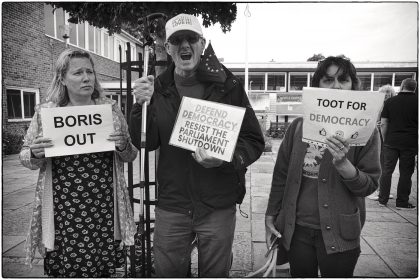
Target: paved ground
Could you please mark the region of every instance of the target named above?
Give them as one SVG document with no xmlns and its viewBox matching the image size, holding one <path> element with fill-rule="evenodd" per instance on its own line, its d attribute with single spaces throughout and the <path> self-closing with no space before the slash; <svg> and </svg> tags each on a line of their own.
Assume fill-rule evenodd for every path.
<svg viewBox="0 0 420 280">
<path fill-rule="evenodd" d="M 362 233 L 362 254 L 356 267 L 355 276 L 364 277 L 418 277 L 418 211 L 400 211 L 395 209 L 395 200 L 390 200 L 388 207 L 384 208 L 380 207 L 374 202 L 367 199 L 367 220 Z M 32 171 L 21 166 L 16 155 L 3 157 L 2 220 L 2 277 L 43 277 L 42 259 L 38 256 L 32 268 L 24 265 L 24 257 L 23 248 L 30 217 L 31 207 L 34 195 L 34 188 L 38 171 Z M 234 259 L 231 273 L 232 277 L 242 277 L 260 268 L 265 261 L 264 256 L 266 248 L 264 241 L 264 215 L 270 189 L 271 179 L 277 151 L 280 141 L 273 141 L 273 152 L 264 154 L 259 160 L 250 167 L 247 175 L 247 193 L 241 208 L 250 217 L 244 218 L 238 212 L 234 248 Z M 411 201 L 417 206 L 417 173 L 413 177 Z M 398 170 L 393 174 L 393 180 L 391 193 L 396 195 L 396 183 L 398 179 Z M 196 254 L 193 252 L 193 270 L 196 271 Z M 283 272 L 278 276 L 289 276 Z M 134 171 L 139 170 L 135 164 Z"/>
</svg>

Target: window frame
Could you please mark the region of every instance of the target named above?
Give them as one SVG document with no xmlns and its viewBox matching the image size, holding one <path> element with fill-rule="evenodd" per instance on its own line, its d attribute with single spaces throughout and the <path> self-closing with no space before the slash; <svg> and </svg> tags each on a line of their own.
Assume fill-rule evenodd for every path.
<svg viewBox="0 0 420 280">
<path fill-rule="evenodd" d="M 397 75 L 411 75 L 413 79 L 416 79 L 416 74 L 415 72 L 411 72 L 407 71 L 408 72 L 396 72 L 392 73 L 395 75 L 393 75 L 392 86 L 395 87 L 400 87 L 401 84 L 397 86 L 395 83 L 395 79 Z"/>
<path fill-rule="evenodd" d="M 287 86 L 287 92 L 301 92 L 304 90 L 291 90 L 291 78 L 293 75 L 300 76 L 306 76 L 306 87 L 309 87 L 310 85 L 311 76 L 311 72 L 310 72 L 304 71 L 306 72 L 290 72 L 288 73 Z"/>
<path fill-rule="evenodd" d="M 21 118 L 13 119 L 9 119 L 9 115 L 7 112 L 7 121 L 10 122 L 24 122 L 31 121 L 32 117 L 30 118 L 25 118 L 25 112 L 24 103 L 23 92 L 31 92 L 35 93 L 35 105 L 38 105 L 40 102 L 40 98 L 39 89 L 33 88 L 22 87 L 10 86 L 5 86 L 6 94 L 6 106 L 8 105 L 7 100 L 7 90 L 18 90 L 20 91 L 21 113 L 22 114 Z"/>
<path fill-rule="evenodd" d="M 265 72 L 259 71 L 255 71 L 257 72 L 248 72 L 248 83 L 249 83 L 248 88 L 249 94 L 252 90 L 252 92 L 257 92 L 261 93 L 267 91 L 267 73 Z M 257 76 L 261 76 L 263 84 L 263 89 L 252 89 L 252 85 L 251 81 L 253 81 L 250 79 L 252 75 Z"/>
<path fill-rule="evenodd" d="M 45 35 L 51 38 L 56 37 L 56 32 L 55 28 L 56 24 L 56 18 L 54 9 L 52 6 L 45 4 L 44 5 L 44 20 L 45 30 L 44 28 Z M 49 34 L 47 29 L 47 23 L 48 16 L 51 16 L 52 21 L 52 32 L 54 34 Z M 51 26 L 48 26 L 49 27 L 51 27 Z"/>
<path fill-rule="evenodd" d="M 366 72 L 361 71 L 357 73 L 357 76 L 360 81 L 361 84 L 363 82 L 360 80 L 360 76 L 362 76 L 369 77 L 370 81 L 369 79 L 369 89 L 366 90 L 362 89 L 360 90 L 363 91 L 368 91 L 372 92 L 373 90 L 373 72 L 368 71 Z"/>
<path fill-rule="evenodd" d="M 371 87 L 371 91 L 377 91 L 384 85 L 379 86 L 378 89 L 375 89 L 376 76 L 384 75 L 392 77 L 391 78 L 391 86 L 394 86 L 395 80 L 394 81 L 396 72 L 372 72 L 373 76 L 372 74 Z"/>
<path fill-rule="evenodd" d="M 266 89 L 271 92 L 287 92 L 287 76 L 288 78 L 287 72 L 266 72 Z M 272 90 L 268 90 L 268 82 L 269 76 L 282 76 L 280 75 L 284 75 L 284 90 L 275 90 L 277 89 Z"/>
</svg>

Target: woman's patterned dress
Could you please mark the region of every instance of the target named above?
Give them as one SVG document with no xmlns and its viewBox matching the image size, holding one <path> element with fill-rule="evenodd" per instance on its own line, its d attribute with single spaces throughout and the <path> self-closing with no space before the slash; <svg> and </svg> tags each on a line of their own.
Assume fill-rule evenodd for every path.
<svg viewBox="0 0 420 280">
<path fill-rule="evenodd" d="M 117 254 L 118 243 L 114 241 L 114 209 L 113 186 L 113 152 L 102 152 L 58 157 L 52 158 L 52 168 L 54 211 L 55 237 L 54 251 L 48 252 L 44 261 L 44 268 L 45 274 L 55 277 L 108 277 L 115 273 L 115 269 L 125 260 L 121 256 L 121 249 Z"/>
</svg>

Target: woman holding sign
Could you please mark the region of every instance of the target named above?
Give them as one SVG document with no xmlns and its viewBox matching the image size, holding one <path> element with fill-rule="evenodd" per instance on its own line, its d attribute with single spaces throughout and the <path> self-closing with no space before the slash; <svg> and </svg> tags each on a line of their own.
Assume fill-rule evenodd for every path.
<svg viewBox="0 0 420 280">
<path fill-rule="evenodd" d="M 134 220 L 124 176 L 123 164 L 136 158 L 137 150 L 132 144 L 125 119 L 116 103 L 104 97 L 95 73 L 93 61 L 89 53 L 79 50 L 66 49 L 57 59 L 54 71 L 54 77 L 47 94 L 47 102 L 36 106 L 36 110 L 24 140 L 24 144 L 20 154 L 22 164 L 31 169 L 40 169 L 39 177 L 36 189 L 33 215 L 31 221 L 25 248 L 28 263 L 32 262 L 37 247 L 44 260 L 44 271 L 46 275 L 54 277 L 102 277 L 111 276 L 119 265 L 117 256 L 122 254 L 121 248 L 117 253 L 120 243 L 131 246 L 134 242 L 135 227 Z M 112 103 L 112 119 L 115 132 L 110 135 L 108 140 L 115 142 L 116 150 L 112 151 L 61 156 L 45 158 L 45 149 L 54 145 L 51 140 L 43 136 L 41 108 L 95 105 Z"/>
<path fill-rule="evenodd" d="M 273 180 L 265 219 L 267 244 L 271 243 L 272 238 L 280 238 L 282 244 L 287 251 L 292 277 L 318 277 L 318 267 L 322 277 L 351 277 L 360 254 L 360 235 L 365 219 L 365 198 L 377 188 L 380 174 L 379 153 L 379 136 L 376 128 L 366 146 L 350 147 L 348 141 L 337 135 L 326 137 L 326 148 L 302 142 L 302 117 L 292 122 L 280 147 L 273 174 Z M 355 68 L 349 60 L 341 57 L 329 57 L 319 63 L 312 80 L 313 87 L 347 90 L 358 90 L 359 84 Z"/>
</svg>

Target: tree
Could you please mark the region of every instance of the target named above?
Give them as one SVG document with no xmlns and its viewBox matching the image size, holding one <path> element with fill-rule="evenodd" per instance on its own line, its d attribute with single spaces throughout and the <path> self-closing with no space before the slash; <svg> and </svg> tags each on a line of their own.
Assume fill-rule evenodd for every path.
<svg viewBox="0 0 420 280">
<path fill-rule="evenodd" d="M 166 20 L 178 14 L 183 13 L 192 14 L 197 16 L 201 15 L 205 27 L 219 23 L 223 32 L 230 31 L 232 23 L 236 20 L 237 8 L 235 3 L 223 2 L 107 2 L 49 2 L 48 4 L 52 5 L 57 8 L 62 8 L 70 14 L 69 22 L 74 23 L 78 23 L 86 21 L 97 27 L 108 29 L 110 34 L 124 30 L 128 32 L 136 38 L 144 41 L 151 40 L 152 36 L 155 43 L 154 50 L 156 56 L 156 60 L 162 60 L 166 61 L 167 57 L 163 45 L 165 38 L 165 26 Z M 165 17 L 156 18 L 150 21 L 145 24 L 145 17 L 154 13 L 163 13 Z M 162 69 L 156 69 L 156 74 L 160 73 Z"/>
<path fill-rule="evenodd" d="M 166 15 L 168 19 L 180 13 L 185 13 L 197 15 L 201 15 L 203 20 L 203 25 L 207 27 L 216 23 L 220 23 L 223 32 L 230 31 L 232 22 L 236 19 L 237 8 L 235 3 L 223 2 L 183 2 L 112 2 L 108 3 L 86 2 L 50 2 L 49 4 L 58 8 L 62 8 L 70 14 L 69 22 L 75 23 L 87 21 L 95 26 L 108 29 L 110 33 L 120 32 L 122 27 L 128 27 L 131 31 L 138 32 L 142 30 L 143 26 L 139 25 L 138 21 L 148 15 L 154 13 L 162 13 Z M 132 35 L 138 38 L 142 34 L 134 33 Z"/>
<path fill-rule="evenodd" d="M 321 53 L 317 54 L 315 54 L 311 57 L 306 60 L 308 61 L 319 61 L 325 58 L 325 56 Z"/>
<path fill-rule="evenodd" d="M 351 59 L 343 54 L 341 54 L 336 57 L 338 57 L 348 60 L 349 60 Z"/>
</svg>

